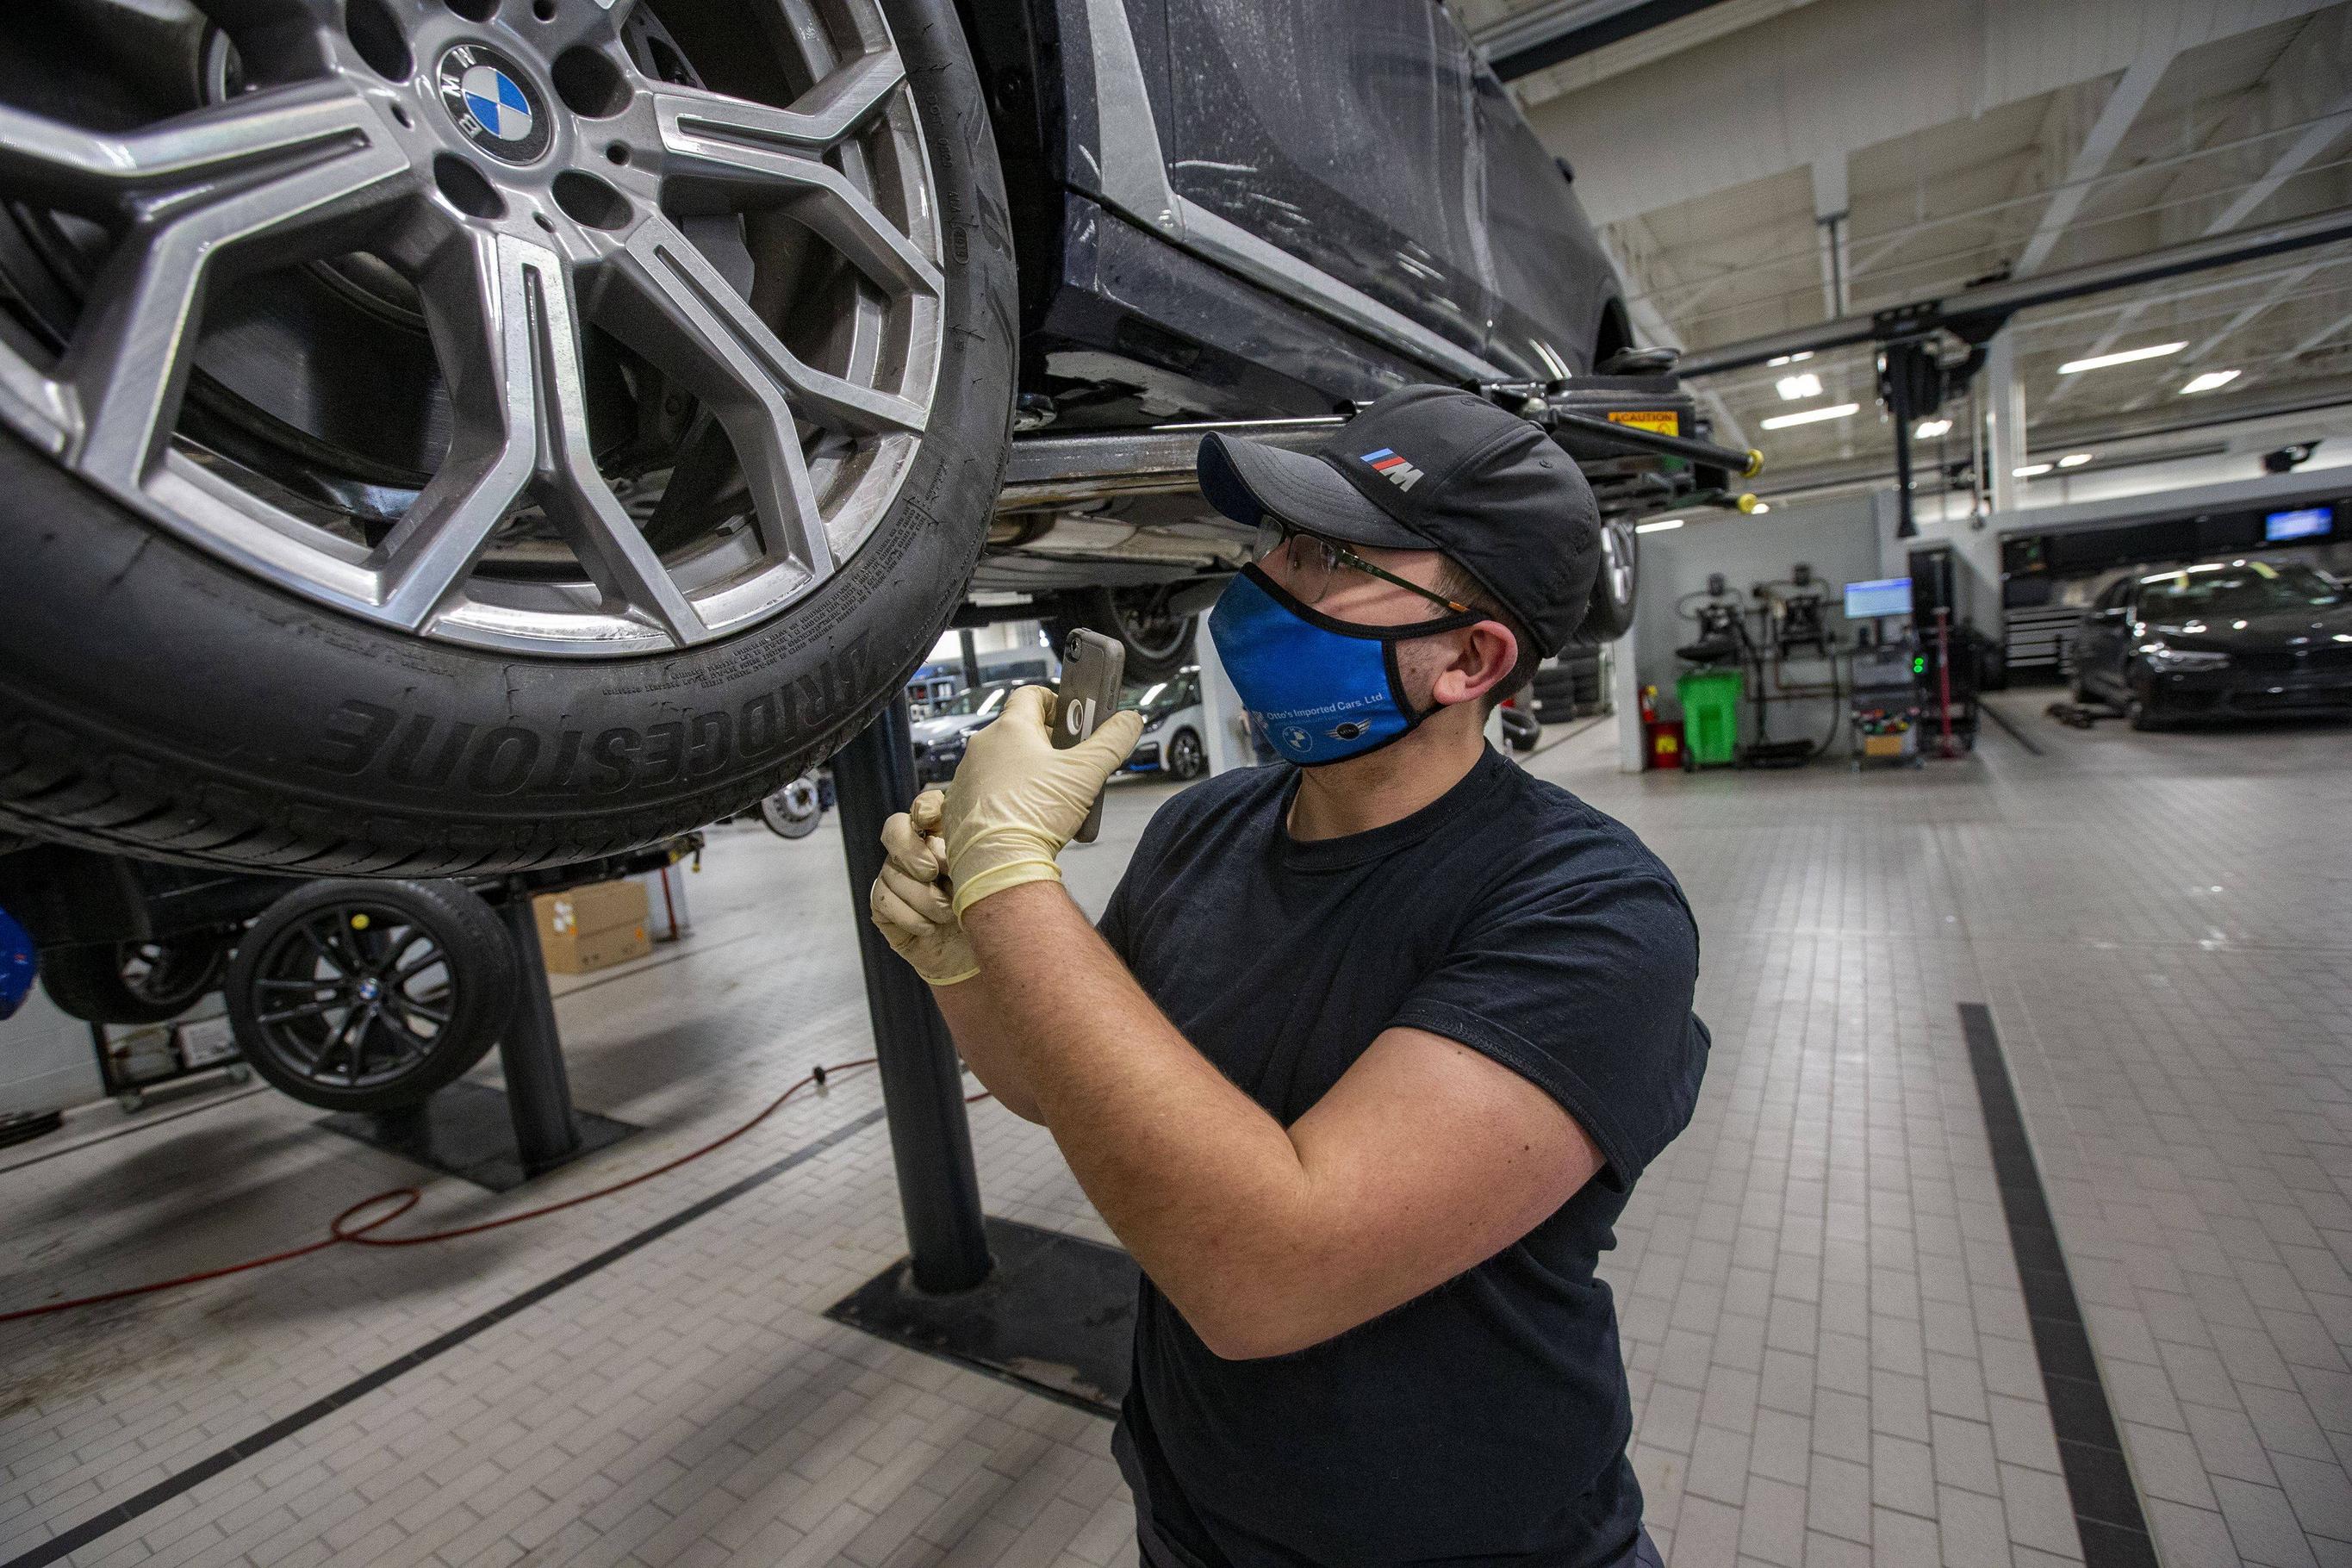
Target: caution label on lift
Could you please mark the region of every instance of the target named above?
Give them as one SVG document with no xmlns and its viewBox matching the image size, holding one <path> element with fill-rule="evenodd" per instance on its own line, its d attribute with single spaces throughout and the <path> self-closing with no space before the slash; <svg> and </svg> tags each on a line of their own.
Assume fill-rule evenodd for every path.
<svg viewBox="0 0 2352 1568">
<path fill-rule="evenodd" d="M 1679 437 L 1679 415 L 1674 410 L 1611 411 L 1607 416 L 1611 422 L 1637 427 L 1671 437 Z"/>
</svg>

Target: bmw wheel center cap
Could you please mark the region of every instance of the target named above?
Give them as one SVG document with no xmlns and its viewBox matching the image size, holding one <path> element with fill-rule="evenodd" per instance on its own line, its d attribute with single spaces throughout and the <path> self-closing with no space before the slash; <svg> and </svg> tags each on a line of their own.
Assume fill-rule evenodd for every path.
<svg viewBox="0 0 2352 1568">
<path fill-rule="evenodd" d="M 495 157 L 514 163 L 530 163 L 545 153 L 552 138 L 551 117 L 522 73 L 509 59 L 479 44 L 460 44 L 444 54 L 436 72 L 436 88 L 445 108 L 462 133 L 478 147 Z"/>
</svg>

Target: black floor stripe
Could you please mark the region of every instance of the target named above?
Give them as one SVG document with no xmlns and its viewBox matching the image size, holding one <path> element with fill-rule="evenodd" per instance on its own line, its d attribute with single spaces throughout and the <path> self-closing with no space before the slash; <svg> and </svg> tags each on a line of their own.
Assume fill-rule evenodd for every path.
<svg viewBox="0 0 2352 1568">
<path fill-rule="evenodd" d="M 2087 1568 L 2158 1568 L 2157 1557 L 2074 1289 L 1990 1011 L 1979 1004 L 1961 1004 L 1958 1007 L 2067 1488 Z"/>
<path fill-rule="evenodd" d="M 1997 705 L 1979 700 L 1979 710 L 2032 755 L 2041 757 L 2046 754 L 2041 746 L 2006 715 Z"/>
<path fill-rule="evenodd" d="M 45 1162 L 71 1155 L 117 1139 L 152 1130 L 182 1119 L 270 1091 L 268 1085 L 257 1085 L 231 1093 L 224 1094 L 163 1114 L 143 1117 L 138 1122 L 90 1136 L 61 1147 L 51 1149 L 16 1163 L 0 1166 L 0 1176 Z"/>
<path fill-rule="evenodd" d="M 226 1447 L 216 1451 L 159 1483 L 1 1563 L 0 1568 L 40 1568 L 61 1559 L 310 1426 L 488 1330 L 758 1187 L 884 1119 L 885 1111 L 878 1107 L 618 1243 Z"/>
</svg>

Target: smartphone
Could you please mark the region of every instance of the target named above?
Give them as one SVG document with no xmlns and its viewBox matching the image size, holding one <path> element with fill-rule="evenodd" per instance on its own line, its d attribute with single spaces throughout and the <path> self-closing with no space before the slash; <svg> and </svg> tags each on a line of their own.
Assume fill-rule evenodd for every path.
<svg viewBox="0 0 2352 1568">
<path fill-rule="evenodd" d="M 1087 739 L 1099 723 L 1116 712 L 1123 681 L 1124 646 L 1114 638 L 1083 628 L 1071 631 L 1065 648 L 1053 730 L 1053 743 L 1056 749 L 1067 749 Z M 1092 843 L 1097 837 L 1104 805 L 1099 793 L 1074 837 L 1075 842 Z"/>
</svg>

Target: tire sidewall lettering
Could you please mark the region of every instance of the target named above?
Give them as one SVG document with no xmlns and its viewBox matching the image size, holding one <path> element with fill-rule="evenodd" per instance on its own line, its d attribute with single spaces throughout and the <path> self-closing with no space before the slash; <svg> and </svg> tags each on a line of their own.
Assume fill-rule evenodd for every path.
<svg viewBox="0 0 2352 1568">
<path fill-rule="evenodd" d="M 304 763 L 339 776 L 370 779 L 395 797 L 403 789 L 459 787 L 474 796 L 562 799 L 688 786 L 785 752 L 789 736 L 824 744 L 859 705 L 875 670 L 867 639 L 862 635 L 814 670 L 754 694 L 732 709 L 708 710 L 647 726 L 609 726 L 593 734 L 569 727 L 549 733 L 518 721 L 488 726 L 351 699 L 331 710 Z"/>
</svg>

